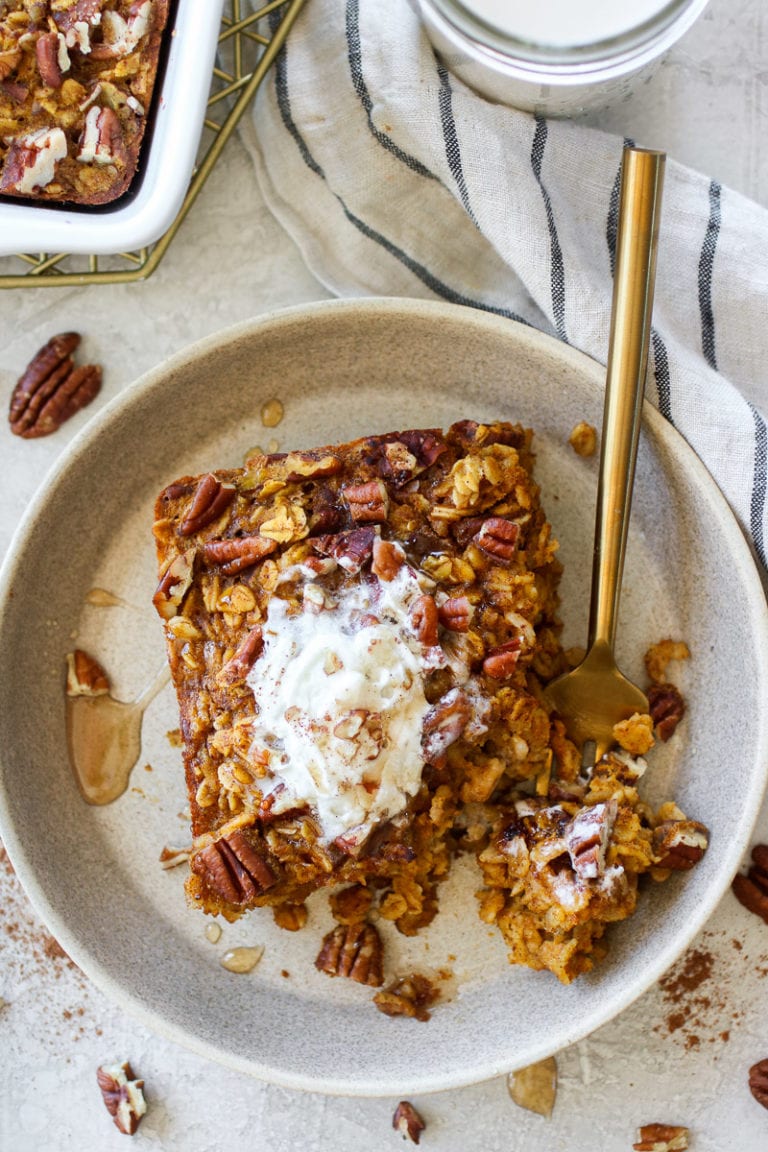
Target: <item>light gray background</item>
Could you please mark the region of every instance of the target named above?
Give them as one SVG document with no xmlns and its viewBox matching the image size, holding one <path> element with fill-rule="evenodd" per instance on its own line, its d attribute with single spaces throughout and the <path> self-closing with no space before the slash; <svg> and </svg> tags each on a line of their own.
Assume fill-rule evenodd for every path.
<svg viewBox="0 0 768 1152">
<path fill-rule="evenodd" d="M 401 1147 L 389 1124 L 395 1101 L 324 1098 L 273 1088 L 205 1061 L 152 1034 L 114 1007 L 52 944 L 7 865 L 0 867 L 0 1106 L 1 1152 L 107 1152 L 127 1146 L 104 1110 L 94 1077 L 99 1063 L 129 1058 L 145 1079 L 150 1108 L 133 1146 L 182 1152 L 273 1150 L 277 1152 L 350 1152 Z M 742 910 L 729 893 L 695 947 L 711 955 L 711 975 L 698 990 L 673 1006 L 662 988 L 654 989 L 612 1023 L 558 1057 L 560 1086 L 555 1113 L 549 1122 L 518 1110 L 508 1098 L 503 1080 L 415 1101 L 428 1123 L 421 1147 L 447 1152 L 493 1152 L 498 1149 L 538 1152 L 627 1152 L 637 1124 L 658 1121 L 689 1124 L 694 1152 L 758 1152 L 768 1146 L 768 1117 L 746 1090 L 747 1066 L 768 1055 L 768 927 Z M 7 398 L 22 366 L 52 332 L 73 328 L 86 334 L 84 353 L 105 365 L 105 384 L 98 408 L 143 372 L 196 338 L 269 309 L 325 297 L 288 238 L 263 207 L 246 154 L 234 139 L 159 270 L 147 284 L 122 287 L 4 292 L 0 297 L 0 393 Z M 624 105 L 590 118 L 590 122 L 659 148 L 768 206 L 768 18 L 763 0 L 713 0 L 706 14 L 668 57 L 655 77 Z M 4 419 L 0 427 L 0 549 L 6 549 L 17 522 L 48 469 L 90 413 L 83 413 L 52 438 L 27 442 L 11 437 Z M 755 839 L 768 841 L 768 806 L 759 817 Z M 681 1027 L 669 1032 L 670 1012 L 683 1016 Z"/>
</svg>

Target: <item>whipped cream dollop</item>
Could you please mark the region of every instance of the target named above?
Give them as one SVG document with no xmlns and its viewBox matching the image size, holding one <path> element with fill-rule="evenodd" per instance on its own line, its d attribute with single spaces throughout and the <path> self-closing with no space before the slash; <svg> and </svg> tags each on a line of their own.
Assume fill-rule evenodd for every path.
<svg viewBox="0 0 768 1152">
<path fill-rule="evenodd" d="M 280 805 L 307 803 L 316 814 L 325 840 L 347 835 L 360 843 L 376 824 L 396 816 L 419 789 L 424 762 L 421 740 L 424 718 L 430 707 L 424 695 L 423 672 L 445 661 L 440 649 L 424 648 L 416 637 L 410 618 L 411 607 L 421 592 L 416 573 L 405 564 L 391 581 L 363 581 L 333 597 L 317 584 L 305 584 L 304 610 L 290 612 L 285 601 L 273 596 L 263 628 L 264 650 L 247 678 L 258 707 L 256 751 L 270 753 L 269 769 L 283 789 Z"/>
</svg>

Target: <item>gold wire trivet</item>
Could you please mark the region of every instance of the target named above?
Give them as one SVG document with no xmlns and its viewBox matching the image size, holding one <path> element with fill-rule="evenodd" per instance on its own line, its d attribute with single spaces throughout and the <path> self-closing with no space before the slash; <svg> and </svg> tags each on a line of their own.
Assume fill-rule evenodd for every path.
<svg viewBox="0 0 768 1152">
<path fill-rule="evenodd" d="M 281 47 L 305 0 L 272 0 L 246 16 L 241 13 L 242 0 L 228 0 L 222 20 L 217 57 L 196 168 L 178 215 L 168 231 L 154 244 L 136 251 L 107 256 L 39 253 L 21 254 L 0 258 L 0 288 L 66 287 L 95 284 L 117 284 L 145 280 L 155 271 L 204 185 L 241 116 L 250 103 Z M 264 35 L 265 18 L 274 12 L 280 12 L 280 23 L 270 34 Z"/>
</svg>

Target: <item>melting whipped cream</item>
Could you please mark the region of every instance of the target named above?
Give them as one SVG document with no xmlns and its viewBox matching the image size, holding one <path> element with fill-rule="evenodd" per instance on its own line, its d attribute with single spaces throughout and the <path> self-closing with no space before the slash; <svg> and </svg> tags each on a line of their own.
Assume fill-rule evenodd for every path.
<svg viewBox="0 0 768 1152">
<path fill-rule="evenodd" d="M 285 601 L 273 597 L 263 629 L 264 650 L 247 678 L 258 707 L 258 734 L 254 749 L 270 751 L 270 770 L 293 803 L 307 802 L 319 817 L 323 838 L 329 841 L 346 834 L 361 842 L 373 826 L 400 813 L 419 788 L 424 763 L 421 745 L 422 725 L 429 706 L 423 691 L 423 671 L 445 661 L 438 649 L 423 649 L 410 623 L 410 608 L 421 592 L 415 572 L 404 565 L 392 581 L 361 583 L 320 608 L 321 598 L 329 596 L 315 584 L 303 610 L 289 615 Z"/>
</svg>

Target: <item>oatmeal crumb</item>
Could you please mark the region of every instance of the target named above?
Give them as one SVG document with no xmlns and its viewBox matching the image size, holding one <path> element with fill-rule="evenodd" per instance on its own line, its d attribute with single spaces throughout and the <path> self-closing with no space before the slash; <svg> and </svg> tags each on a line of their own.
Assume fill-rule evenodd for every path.
<svg viewBox="0 0 768 1152">
<path fill-rule="evenodd" d="M 597 443 L 597 432 L 595 427 L 583 421 L 577 424 L 573 429 L 569 437 L 569 442 L 576 454 L 582 457 L 589 457 L 595 454 Z"/>
</svg>

